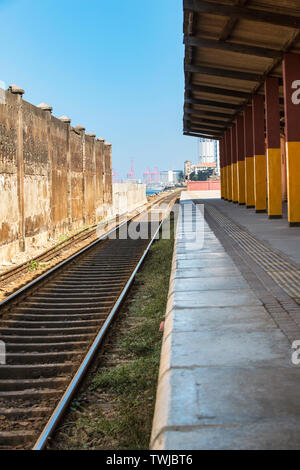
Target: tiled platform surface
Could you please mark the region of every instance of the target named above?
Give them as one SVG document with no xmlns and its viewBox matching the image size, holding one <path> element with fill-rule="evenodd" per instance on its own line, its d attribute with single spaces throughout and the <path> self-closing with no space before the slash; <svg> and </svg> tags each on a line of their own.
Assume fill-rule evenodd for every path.
<svg viewBox="0 0 300 470">
<path fill-rule="evenodd" d="M 287 207 L 285 202 L 283 205 L 283 215 L 282 219 L 269 219 L 266 213 L 255 213 L 255 209 L 248 209 L 243 205 L 233 204 L 227 201 L 212 197 L 208 202 L 229 217 L 236 223 L 246 228 L 247 230 L 272 248 L 283 253 L 300 266 L 300 227 L 290 227 L 287 218 Z M 204 195 L 201 199 L 207 199 Z M 186 192 L 186 198 L 188 195 Z"/>
<path fill-rule="evenodd" d="M 183 450 L 192 449 L 300 449 L 300 366 L 292 365 L 290 343 L 269 315 L 209 227 L 203 220 L 201 212 L 197 210 L 188 214 L 184 224 L 179 219 L 178 232 L 183 236 L 175 242 L 172 271 L 164 334 L 156 405 L 151 442 L 151 449 Z M 204 225 L 205 240 L 203 247 L 192 243 L 191 237 L 196 229 L 196 220 Z M 192 200 L 186 199 L 182 204 L 193 205 Z"/>
</svg>

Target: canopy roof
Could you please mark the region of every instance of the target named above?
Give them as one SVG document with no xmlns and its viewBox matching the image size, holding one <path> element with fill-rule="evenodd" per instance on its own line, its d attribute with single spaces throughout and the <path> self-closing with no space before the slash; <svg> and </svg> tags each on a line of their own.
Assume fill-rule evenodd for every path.
<svg viewBox="0 0 300 470">
<path fill-rule="evenodd" d="M 218 139 L 235 120 L 237 116 L 250 101 L 253 93 L 264 93 L 264 81 L 268 75 L 280 78 L 280 88 L 282 119 L 283 115 L 282 60 L 284 52 L 300 53 L 300 0 L 183 0 L 184 11 L 185 77 L 184 134 Z"/>
</svg>

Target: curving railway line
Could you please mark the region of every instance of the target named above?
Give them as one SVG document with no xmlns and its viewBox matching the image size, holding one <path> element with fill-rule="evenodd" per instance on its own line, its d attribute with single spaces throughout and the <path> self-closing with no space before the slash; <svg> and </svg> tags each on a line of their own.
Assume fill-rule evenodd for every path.
<svg viewBox="0 0 300 470">
<path fill-rule="evenodd" d="M 138 269 L 154 239 L 153 233 L 146 239 L 121 239 L 120 234 L 128 223 L 135 224 L 137 231 L 143 225 L 150 232 L 150 222 L 143 220 L 143 213 L 123 223 L 35 280 L 0 304 L 0 340 L 6 344 L 6 365 L 0 365 L 0 449 L 43 449 L 79 384 L 130 286 Z M 172 193 L 163 200 L 170 209 L 177 197 Z M 167 210 L 161 217 L 157 226 L 158 231 L 164 218 L 169 214 Z M 114 234 L 115 238 L 107 236 Z"/>
</svg>

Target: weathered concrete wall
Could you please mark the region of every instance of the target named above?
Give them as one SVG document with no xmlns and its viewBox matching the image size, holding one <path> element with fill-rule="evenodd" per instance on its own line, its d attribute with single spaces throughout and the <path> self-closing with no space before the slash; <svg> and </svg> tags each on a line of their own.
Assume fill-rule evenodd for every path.
<svg viewBox="0 0 300 470">
<path fill-rule="evenodd" d="M 81 133 L 75 129 L 72 129 L 70 133 L 70 143 L 71 165 L 71 216 L 72 224 L 73 228 L 78 228 L 82 224 L 84 220 L 83 205 L 83 168 L 83 139 Z"/>
<path fill-rule="evenodd" d="M 105 144 L 103 139 L 97 139 L 95 147 L 95 154 L 96 176 L 96 180 L 95 189 L 96 195 L 95 199 L 96 211 L 95 209 L 96 217 L 96 222 L 100 221 L 105 215 L 105 210 L 103 202 L 104 200 L 104 148 Z"/>
<path fill-rule="evenodd" d="M 120 183 L 115 183 L 112 185 L 113 189 L 113 201 L 114 215 L 120 215 L 133 210 L 147 202 L 146 193 L 146 185 L 142 184 Z"/>
<path fill-rule="evenodd" d="M 111 148 L 108 144 L 104 144 L 104 202 L 106 206 L 111 206 L 113 202 L 112 189 L 112 161 Z"/>
<path fill-rule="evenodd" d="M 23 151 L 24 173 L 24 211 L 25 233 L 25 241 L 26 245 L 46 241 L 48 237 L 49 200 L 48 179 L 48 151 L 47 122 L 44 115 L 44 111 L 24 101 L 22 104 L 23 136 Z"/>
<path fill-rule="evenodd" d="M 96 193 L 95 182 L 96 173 L 95 168 L 95 141 L 94 137 L 86 136 L 85 141 L 85 151 L 84 174 L 84 219 L 86 224 L 91 224 L 95 223 L 96 219 L 95 214 L 95 197 Z"/>
<path fill-rule="evenodd" d="M 6 99 L 6 104 L 0 104 L 0 196 L 0 248 L 4 260 L 12 256 L 19 246 L 19 217 L 18 194 L 18 176 L 17 153 L 18 112 L 14 96 L 9 94 Z"/>
<path fill-rule="evenodd" d="M 0 106 L 0 264 L 10 260 L 18 251 L 25 251 L 27 247 L 43 245 L 48 239 L 78 228 L 84 225 L 96 223 L 112 211 L 111 144 L 105 144 L 103 139 L 96 140 L 94 134 L 85 134 L 85 130 L 81 126 L 71 127 L 70 120 L 65 116 L 59 119 L 52 116 L 52 108 L 44 104 L 35 107 L 22 99 L 24 91 L 12 85 L 5 93 L 5 100 Z"/>
<path fill-rule="evenodd" d="M 49 173 L 49 184 L 50 218 L 50 223 L 48 229 L 52 237 L 54 237 L 61 233 L 65 233 L 69 228 L 68 205 L 69 194 L 68 187 L 68 168 L 67 164 L 68 152 L 68 129 L 65 123 L 55 118 L 48 113 L 49 129 L 49 151 L 48 155 Z"/>
</svg>

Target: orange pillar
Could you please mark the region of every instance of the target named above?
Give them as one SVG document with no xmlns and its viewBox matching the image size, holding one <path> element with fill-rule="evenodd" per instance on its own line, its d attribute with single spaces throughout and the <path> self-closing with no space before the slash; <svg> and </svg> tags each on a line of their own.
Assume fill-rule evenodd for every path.
<svg viewBox="0 0 300 470">
<path fill-rule="evenodd" d="M 252 99 L 253 125 L 253 138 L 254 160 L 254 182 L 255 204 L 255 209 L 257 213 L 266 212 L 267 204 L 267 186 L 266 177 L 267 179 L 266 168 L 265 143 L 264 126 L 264 96 L 255 94 Z"/>
<path fill-rule="evenodd" d="M 235 203 L 239 202 L 238 201 L 238 174 L 237 161 L 236 140 L 236 125 L 234 124 L 232 128 L 230 130 L 231 143 L 232 163 L 233 170 L 232 171 L 232 201 Z"/>
<path fill-rule="evenodd" d="M 282 218 L 282 189 L 281 166 L 280 130 L 280 119 L 279 96 L 279 79 L 272 77 L 268 77 L 265 82 L 265 88 L 266 122 L 267 144 L 267 167 L 268 209 L 268 214 L 269 218 Z"/>
<path fill-rule="evenodd" d="M 254 166 L 253 143 L 253 134 L 252 111 L 252 107 L 247 105 L 243 114 L 244 118 L 244 140 L 245 152 L 244 150 L 245 158 L 245 192 L 246 208 L 255 208 L 254 183 Z"/>
<path fill-rule="evenodd" d="M 227 200 L 228 198 L 228 180 L 227 176 L 228 172 L 227 158 L 226 147 L 225 134 L 224 132 L 223 139 L 223 144 L 224 162 L 224 199 Z"/>
<path fill-rule="evenodd" d="M 228 129 L 225 133 L 226 151 L 227 158 L 228 164 L 228 200 L 231 201 L 232 201 L 232 192 L 233 194 L 232 187 L 232 165 L 231 146 L 231 142 L 230 133 Z"/>
<path fill-rule="evenodd" d="M 238 185 L 238 201 L 239 205 L 245 205 L 245 166 L 244 143 L 244 133 L 243 118 L 241 115 L 237 117 L 236 126 L 236 137 L 237 159 Z"/>
<path fill-rule="evenodd" d="M 281 155 L 282 165 L 281 169 L 282 179 L 282 200 L 286 202 L 287 200 L 287 174 L 286 155 L 286 142 L 285 135 L 281 134 Z"/>
<path fill-rule="evenodd" d="M 221 188 L 221 199 L 224 199 L 225 188 L 224 173 L 224 138 L 222 137 L 219 142 L 219 150 L 220 166 L 220 170 Z"/>
<path fill-rule="evenodd" d="M 287 186 L 288 208 L 288 220 L 291 226 L 300 226 L 300 129 L 299 125 L 300 119 L 300 54 L 287 53 L 284 55 L 283 66 L 284 94 L 285 118 L 286 150 L 287 166 Z"/>
</svg>

